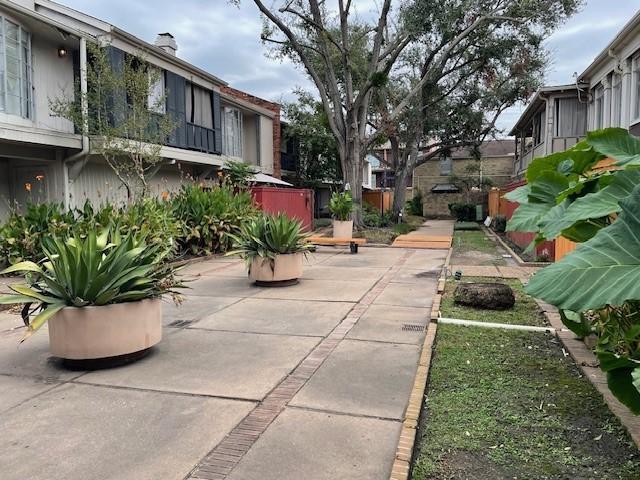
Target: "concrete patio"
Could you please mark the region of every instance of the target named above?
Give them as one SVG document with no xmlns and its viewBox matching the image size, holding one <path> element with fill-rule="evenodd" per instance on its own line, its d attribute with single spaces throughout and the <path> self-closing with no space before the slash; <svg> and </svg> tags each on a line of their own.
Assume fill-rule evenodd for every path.
<svg viewBox="0 0 640 480">
<path fill-rule="evenodd" d="M 165 337 L 159 346 L 139 362 L 118 368 L 88 372 L 68 370 L 48 354 L 47 331 L 42 331 L 19 346 L 23 328 L 18 314 L 0 313 L 0 460 L 3 480 L 181 480 L 187 478 L 247 480 L 296 479 L 388 479 L 424 336 L 419 327 L 427 323 L 438 272 L 448 251 L 377 248 L 361 248 L 359 255 L 350 255 L 347 248 L 323 248 L 308 258 L 303 280 L 296 286 L 274 289 L 258 288 L 249 284 L 242 262 L 228 258 L 219 258 L 186 266 L 182 273 L 191 280 L 183 306 L 164 304 Z"/>
</svg>

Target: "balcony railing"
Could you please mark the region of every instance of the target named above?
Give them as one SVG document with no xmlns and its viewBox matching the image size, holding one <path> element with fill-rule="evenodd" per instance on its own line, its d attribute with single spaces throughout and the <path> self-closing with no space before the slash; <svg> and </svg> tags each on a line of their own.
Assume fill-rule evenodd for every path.
<svg viewBox="0 0 640 480">
<path fill-rule="evenodd" d="M 187 122 L 186 125 L 186 137 L 187 148 L 208 153 L 216 153 L 215 142 L 215 135 L 214 130 Z"/>
</svg>

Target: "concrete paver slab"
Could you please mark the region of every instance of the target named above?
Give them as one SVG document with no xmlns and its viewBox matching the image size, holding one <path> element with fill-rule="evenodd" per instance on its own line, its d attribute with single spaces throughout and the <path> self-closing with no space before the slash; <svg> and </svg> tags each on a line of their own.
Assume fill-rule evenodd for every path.
<svg viewBox="0 0 640 480">
<path fill-rule="evenodd" d="M 16 377 L 0 375 L 0 414 L 41 393 L 54 387 L 57 383 L 50 383 L 26 377 Z"/>
<path fill-rule="evenodd" d="M 241 300 L 241 297 L 218 297 L 185 295 L 182 304 L 178 306 L 174 302 L 169 299 L 163 303 L 163 325 L 169 325 L 177 321 L 196 321 L 201 319 L 206 316 L 223 309 Z"/>
<path fill-rule="evenodd" d="M 420 284 L 439 278 L 442 269 L 440 265 L 435 267 L 422 269 L 420 270 L 404 269 L 397 273 L 392 279 L 392 283 L 415 283 Z"/>
<path fill-rule="evenodd" d="M 184 293 L 193 296 L 197 296 L 238 297 L 249 297 L 254 295 L 261 291 L 261 288 L 255 286 L 246 278 L 215 276 L 204 276 L 188 283 L 189 289 L 184 291 Z"/>
<path fill-rule="evenodd" d="M 91 372 L 80 378 L 80 382 L 168 391 L 259 400 L 299 363 L 318 342 L 318 338 L 267 335 L 187 329 L 165 337 L 154 353 L 136 363 L 119 368 Z"/>
<path fill-rule="evenodd" d="M 366 279 L 368 280 L 381 278 L 387 272 L 388 268 L 344 267 L 330 266 L 319 264 L 319 265 L 307 267 L 304 271 L 304 279 L 325 280 L 339 280 L 356 281 Z"/>
<path fill-rule="evenodd" d="M 224 436 L 254 405 L 247 402 L 168 394 L 67 384 L 44 394 L 0 416 L 2 431 L 0 438 L 0 462 L 3 480 L 68 480 L 72 479 L 93 480 L 182 480 L 197 461 L 220 441 Z"/>
<path fill-rule="evenodd" d="M 12 311 L 6 310 L 4 311 L 0 311 L 0 332 L 4 332 L 18 328 L 24 327 L 24 323 L 18 311 Z"/>
<path fill-rule="evenodd" d="M 362 418 L 308 411 L 288 408 L 280 415 L 229 476 L 229 480 L 246 480 L 250 479 L 273 480 L 387 480 L 390 474 L 396 446 L 400 431 L 400 423 L 385 420 Z"/>
<path fill-rule="evenodd" d="M 50 355 L 49 351 L 48 330 L 46 325 L 24 342 L 20 343 L 25 331 L 24 328 L 0 333 L 0 373 L 12 375 L 29 377 L 51 382 L 71 379 L 82 374 L 82 372 L 68 370 L 62 367 L 60 360 Z"/>
<path fill-rule="evenodd" d="M 225 330 L 245 332 L 298 335 L 325 336 L 342 320 L 353 306 L 354 303 L 301 301 L 295 300 L 281 300 L 248 298 L 221 311 L 208 316 L 197 323 L 192 327 L 215 330 Z"/>
<path fill-rule="evenodd" d="M 374 304 L 379 304 L 428 308 L 432 305 L 433 296 L 437 282 L 436 278 L 432 278 L 419 283 L 390 283 L 374 302 Z"/>
<path fill-rule="evenodd" d="M 321 264 L 325 266 L 348 267 L 377 267 L 375 268 L 391 267 L 398 259 L 404 255 L 404 251 L 401 249 L 377 248 L 369 247 L 364 247 L 359 250 L 360 253 L 354 255 L 347 253 L 341 255 L 337 255 L 329 259 Z"/>
<path fill-rule="evenodd" d="M 378 279 L 373 279 L 357 281 L 327 280 L 314 280 L 302 278 L 299 284 L 283 288 L 264 288 L 254 295 L 255 298 L 290 299 L 324 301 L 351 302 L 357 302 L 373 285 Z"/>
<path fill-rule="evenodd" d="M 395 419 L 401 419 L 404 413 L 412 386 L 419 355 L 418 346 L 347 340 L 343 340 L 309 381 L 292 400 L 291 405 L 317 409 Z"/>
<path fill-rule="evenodd" d="M 371 305 L 366 312 L 348 334 L 347 338 L 399 343 L 422 344 L 424 336 L 424 331 L 413 329 L 403 329 L 404 324 L 415 325 L 426 325 L 429 321 L 430 309 L 410 307 L 393 307 L 392 312 L 387 305 Z"/>
</svg>

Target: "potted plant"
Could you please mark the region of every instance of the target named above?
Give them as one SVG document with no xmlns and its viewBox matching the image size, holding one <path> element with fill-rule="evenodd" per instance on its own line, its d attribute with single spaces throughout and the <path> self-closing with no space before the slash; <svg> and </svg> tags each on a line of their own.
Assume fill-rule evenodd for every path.
<svg viewBox="0 0 640 480">
<path fill-rule="evenodd" d="M 333 218 L 332 227 L 333 225 L 333 238 L 352 238 L 353 228 L 353 221 L 351 218 L 351 214 L 353 210 L 353 199 L 349 191 L 343 193 L 335 192 L 332 194 L 329 205 L 329 209 Z"/>
<path fill-rule="evenodd" d="M 48 322 L 50 350 L 53 355 L 68 360 L 92 360 L 125 355 L 145 351 L 160 341 L 162 336 L 161 307 L 161 295 L 168 293 L 175 295 L 174 288 L 182 286 L 174 279 L 172 267 L 162 262 L 169 252 L 162 244 L 148 245 L 143 237 L 130 233 L 124 238 L 116 231 L 107 229 L 99 234 L 91 232 L 84 237 L 74 234 L 65 239 L 51 237 L 43 239 L 43 251 L 45 258 L 41 265 L 28 261 L 18 263 L 6 269 L 2 273 L 25 272 L 26 284 L 9 286 L 15 294 L 0 297 L 0 304 L 24 304 L 22 316 L 27 328 L 23 341 Z"/>
<path fill-rule="evenodd" d="M 282 286 L 296 283 L 302 275 L 304 254 L 312 247 L 306 241 L 306 235 L 302 232 L 301 223 L 281 213 L 277 215 L 264 214 L 244 224 L 239 235 L 234 235 L 234 249 L 226 255 L 240 255 L 246 262 L 250 279 L 258 285 L 265 286 Z"/>
</svg>

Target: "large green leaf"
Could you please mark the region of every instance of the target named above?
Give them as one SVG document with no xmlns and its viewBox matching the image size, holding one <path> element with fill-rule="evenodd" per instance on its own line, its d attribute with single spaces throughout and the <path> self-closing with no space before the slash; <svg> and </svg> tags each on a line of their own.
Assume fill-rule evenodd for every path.
<svg viewBox="0 0 640 480">
<path fill-rule="evenodd" d="M 630 195 L 636 185 L 640 184 L 640 169 L 618 171 L 613 176 L 613 180 L 609 185 L 595 193 L 591 193 L 579 198 L 563 209 L 563 213 L 552 218 L 547 218 L 542 227 L 542 231 L 545 237 L 551 239 L 556 238 L 564 230 L 581 220 L 593 219 L 607 216 L 613 213 L 618 213 L 621 209 L 619 202 Z"/>
<path fill-rule="evenodd" d="M 609 129 L 599 130 L 588 133 L 586 142 L 596 150 L 607 156 L 614 158 L 618 165 L 633 166 L 640 166 L 640 138 L 631 135 L 627 130 L 620 128 L 607 128 Z"/>
<path fill-rule="evenodd" d="M 521 204 L 528 203 L 528 198 L 531 191 L 531 184 L 525 184 L 503 195 L 504 198 L 509 201 L 514 202 Z"/>
<path fill-rule="evenodd" d="M 609 388 L 616 398 L 629 408 L 636 415 L 640 414 L 640 393 L 636 385 L 640 368 L 621 368 L 607 371 L 607 381 Z"/>
<path fill-rule="evenodd" d="M 630 299 L 640 299 L 640 184 L 634 190 L 631 196 L 621 202 L 622 213 L 612 225 L 599 231 L 591 240 L 579 245 L 577 249 L 558 262 L 539 271 L 531 279 L 526 289 L 528 293 L 562 309 L 576 311 L 598 308 L 607 305 L 620 305 Z"/>
</svg>

